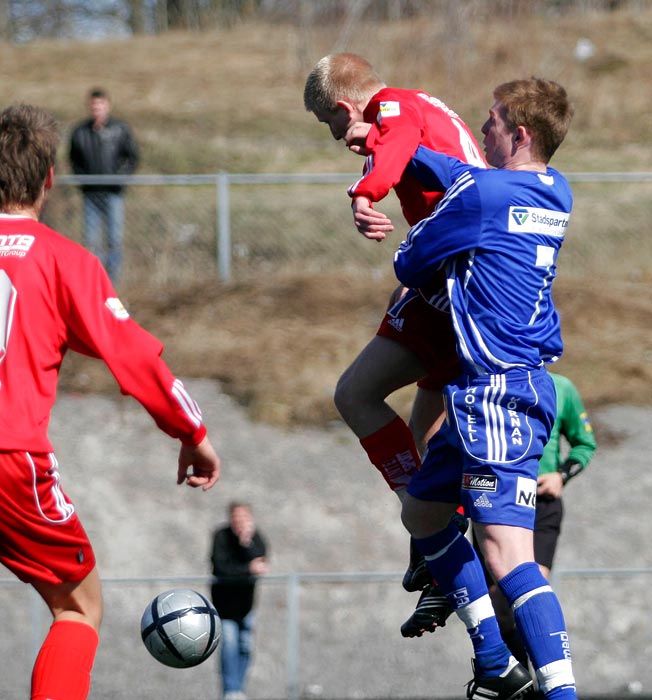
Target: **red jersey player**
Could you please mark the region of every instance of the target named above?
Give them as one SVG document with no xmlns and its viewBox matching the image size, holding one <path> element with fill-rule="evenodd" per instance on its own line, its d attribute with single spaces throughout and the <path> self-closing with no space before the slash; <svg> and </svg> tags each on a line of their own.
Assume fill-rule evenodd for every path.
<svg viewBox="0 0 652 700">
<path fill-rule="evenodd" d="M 328 127 L 336 140 L 344 140 L 351 151 L 367 157 L 362 177 L 349 188 L 355 226 L 366 237 L 381 242 L 394 228 L 390 218 L 373 207 L 394 188 L 407 223 L 412 226 L 432 213 L 444 193 L 429 190 L 404 170 L 420 144 L 482 167 L 487 167 L 476 140 L 462 119 L 440 100 L 423 91 L 387 87 L 370 64 L 358 55 L 346 53 L 325 56 L 313 67 L 304 88 L 304 106 Z M 357 436 L 372 463 L 378 468 L 392 490 L 401 498 L 412 476 L 420 466 L 420 452 L 443 411 L 441 388 L 460 372 L 443 276 L 425 295 L 411 290 L 402 296 L 396 293 L 376 335 L 341 376 L 335 392 L 335 404 L 345 421 Z M 405 636 L 420 635 L 423 629 L 433 629 L 451 613 L 444 597 L 427 587 L 412 618 L 401 629 Z M 412 431 L 385 400 L 392 392 L 418 381 L 418 388 L 410 421 Z M 430 580 L 424 562 L 419 567 L 414 554 L 403 584 L 409 591 L 421 588 Z"/>
<path fill-rule="evenodd" d="M 59 369 L 67 348 L 105 361 L 124 392 L 140 401 L 162 430 L 181 441 L 176 482 L 208 490 L 219 480 L 220 461 L 207 436 L 200 410 L 161 358 L 162 344 L 133 321 L 120 302 L 100 262 L 86 250 L 37 221 L 53 182 L 55 157 L 58 141 L 57 126 L 50 114 L 36 107 L 21 105 L 0 112 L 0 561 L 21 580 L 32 585 L 49 607 L 54 621 L 37 657 L 32 676 L 31 700 L 87 700 L 102 614 L 101 588 L 93 550 L 72 503 L 61 488 L 57 462 L 46 429 L 55 397 Z"/>
</svg>

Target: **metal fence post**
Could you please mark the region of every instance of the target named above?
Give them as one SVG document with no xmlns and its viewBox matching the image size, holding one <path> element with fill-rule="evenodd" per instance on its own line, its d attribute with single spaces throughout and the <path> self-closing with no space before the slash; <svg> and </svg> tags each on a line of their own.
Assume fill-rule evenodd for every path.
<svg viewBox="0 0 652 700">
<path fill-rule="evenodd" d="M 216 190 L 217 198 L 217 262 L 218 276 L 221 281 L 229 281 L 231 278 L 231 263 L 232 259 L 231 238 L 230 195 L 229 173 L 221 170 L 217 175 L 217 186 Z"/>
<path fill-rule="evenodd" d="M 299 671 L 300 631 L 300 589 L 299 576 L 295 573 L 288 575 L 287 582 L 287 700 L 299 700 L 299 681 L 298 677 Z"/>
</svg>

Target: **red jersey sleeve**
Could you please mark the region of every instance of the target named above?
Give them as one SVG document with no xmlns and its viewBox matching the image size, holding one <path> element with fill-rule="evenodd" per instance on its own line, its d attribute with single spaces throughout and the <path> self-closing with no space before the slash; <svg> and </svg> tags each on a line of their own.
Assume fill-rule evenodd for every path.
<svg viewBox="0 0 652 700">
<path fill-rule="evenodd" d="M 143 405 L 163 431 L 189 445 L 198 444 L 205 436 L 200 410 L 161 358 L 162 344 L 133 321 L 118 299 L 110 281 L 99 261 L 81 246 L 28 217 L 0 214 L 0 449 L 50 453 L 52 447 L 47 432 L 52 407 L 56 399 L 58 375 L 65 353 L 69 348 L 104 361 L 117 380 L 123 393 L 131 395 Z"/>
<path fill-rule="evenodd" d="M 388 98 L 400 98 L 395 94 L 382 90 L 370 100 L 364 113 L 364 120 L 372 124 L 366 140 L 367 157 L 362 177 L 348 189 L 350 197 L 363 196 L 374 202 L 382 200 L 401 179 L 406 166 L 422 140 L 422 119 L 415 105 L 406 100 Z"/>
<path fill-rule="evenodd" d="M 438 99 L 421 91 L 392 88 L 384 88 L 371 99 L 363 115 L 364 121 L 371 124 L 365 144 L 368 155 L 362 177 L 348 189 L 350 197 L 364 196 L 373 202 L 380 201 L 394 188 L 406 220 L 411 226 L 430 215 L 444 194 L 440 191 L 428 190 L 415 178 L 405 172 L 406 167 L 419 145 L 423 145 L 431 149 L 482 167 L 486 165 L 478 145 L 472 133 L 458 115 Z"/>
<path fill-rule="evenodd" d="M 162 430 L 186 444 L 194 446 L 200 442 L 206 434 L 200 409 L 185 389 L 181 381 L 175 377 L 161 357 L 163 346 L 161 342 L 136 323 L 130 316 L 118 298 L 106 273 L 98 260 L 91 255 L 81 255 L 73 261 L 67 258 L 65 270 L 60 270 L 60 310 L 67 327 L 67 346 L 72 350 L 103 360 L 117 381 L 122 392 L 133 397 L 142 404 Z"/>
</svg>

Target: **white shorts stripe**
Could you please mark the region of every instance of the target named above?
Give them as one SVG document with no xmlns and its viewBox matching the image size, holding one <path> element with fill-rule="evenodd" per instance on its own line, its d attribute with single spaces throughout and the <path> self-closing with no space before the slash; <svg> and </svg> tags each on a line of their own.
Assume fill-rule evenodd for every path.
<svg viewBox="0 0 652 700">
<path fill-rule="evenodd" d="M 32 488 L 36 505 L 40 514 L 46 522 L 55 523 L 64 522 L 71 518 L 75 512 L 73 504 L 67 501 L 60 486 L 60 476 L 58 468 L 58 463 L 53 452 L 48 455 L 51 466 L 49 471 L 49 475 L 52 479 L 52 484 L 50 488 L 50 492 L 55 502 L 55 508 L 62 518 L 55 519 L 48 517 L 43 510 L 39 496 L 37 486 L 37 471 L 33 460 L 30 454 L 26 452 L 25 455 L 32 473 Z"/>
</svg>

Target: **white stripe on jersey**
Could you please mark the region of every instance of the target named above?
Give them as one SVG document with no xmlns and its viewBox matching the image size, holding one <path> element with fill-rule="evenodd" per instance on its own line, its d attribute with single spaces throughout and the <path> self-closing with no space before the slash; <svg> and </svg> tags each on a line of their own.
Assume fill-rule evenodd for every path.
<svg viewBox="0 0 652 700">
<path fill-rule="evenodd" d="M 373 154 L 369 154 L 365 159 L 365 163 L 363 169 L 363 173 L 359 179 L 350 186 L 347 190 L 348 196 L 354 196 L 357 188 L 362 180 L 373 170 L 374 164 L 374 159 Z"/>
<path fill-rule="evenodd" d="M 202 422 L 202 415 L 198 405 L 190 396 L 182 383 L 179 379 L 175 379 L 172 388 L 172 393 L 182 409 L 192 423 L 199 427 Z"/>
<path fill-rule="evenodd" d="M 505 370 L 516 368 L 525 367 L 524 363 L 505 362 L 492 354 L 475 322 L 471 316 L 467 315 L 466 319 L 474 338 L 478 345 L 478 349 L 482 351 L 486 359 L 491 361 L 494 365 Z M 459 320 L 456 314 L 455 306 L 449 302 L 449 308 L 458 343 L 460 353 L 465 360 L 474 367 L 478 375 L 488 374 L 486 370 L 480 365 L 475 362 L 469 348 L 465 334 L 461 330 Z M 457 284 L 455 277 L 455 260 L 453 260 L 447 268 L 447 286 L 449 299 L 453 297 Z M 472 275 L 473 257 L 475 250 L 471 250 L 468 262 L 469 268 L 465 274 L 465 286 L 469 281 Z"/>
<path fill-rule="evenodd" d="M 544 291 L 551 285 L 553 280 L 555 276 L 552 271 L 550 267 L 548 267 L 548 273 L 543 279 L 543 283 L 539 290 L 538 298 L 537 299 L 532 316 L 530 317 L 528 325 L 533 325 L 539 314 L 541 310 L 540 304 L 544 296 Z"/>
<path fill-rule="evenodd" d="M 445 209 L 452 199 L 453 199 L 470 186 L 476 183 L 470 171 L 467 171 L 457 179 L 446 191 L 445 195 L 439 203 L 434 213 L 436 215 L 438 211 Z"/>
</svg>

